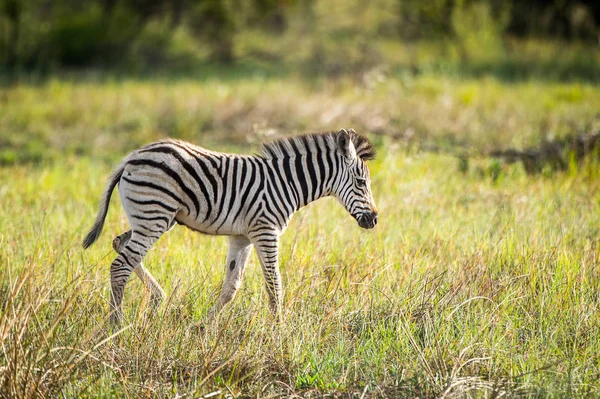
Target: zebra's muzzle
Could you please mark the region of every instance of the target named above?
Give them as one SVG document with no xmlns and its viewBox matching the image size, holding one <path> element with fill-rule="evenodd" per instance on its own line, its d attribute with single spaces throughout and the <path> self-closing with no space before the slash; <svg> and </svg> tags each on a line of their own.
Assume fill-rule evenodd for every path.
<svg viewBox="0 0 600 399">
<path fill-rule="evenodd" d="M 367 212 L 359 214 L 356 218 L 358 223 L 358 224 L 361 228 L 368 229 L 374 228 L 378 221 L 378 216 L 377 212 L 373 212 L 365 213 Z"/>
</svg>

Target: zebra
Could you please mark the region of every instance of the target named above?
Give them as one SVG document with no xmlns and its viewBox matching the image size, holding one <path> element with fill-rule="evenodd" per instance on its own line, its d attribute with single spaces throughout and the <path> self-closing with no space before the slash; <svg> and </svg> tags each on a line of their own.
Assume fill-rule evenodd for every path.
<svg viewBox="0 0 600 399">
<path fill-rule="evenodd" d="M 225 235 L 230 238 L 226 262 L 226 273 L 219 297 L 209 312 L 209 317 L 214 318 L 235 295 L 241 285 L 243 272 L 252 248 L 256 250 L 265 280 L 271 313 L 278 319 L 282 306 L 282 283 L 278 263 L 279 240 L 296 210 L 322 197 L 334 196 L 356 220 L 360 228 L 371 229 L 378 223 L 378 212 L 371 192 L 369 171 L 366 162 L 375 158 L 375 148 L 369 140 L 352 129 L 336 131 L 309 134 L 285 138 L 262 144 L 260 154 L 238 155 L 211 151 L 184 141 L 168 139 L 149 144 L 128 154 L 111 175 L 100 200 L 99 211 L 92 228 L 83 240 L 84 249 L 90 247 L 98 238 L 102 230 L 113 190 L 118 185 L 120 198 L 131 229 L 113 239 L 113 247 L 118 254 L 110 266 L 110 319 L 113 326 L 121 323 L 124 288 L 132 272 L 136 273 L 151 292 L 152 302 L 157 306 L 166 296 L 162 288 L 141 262 L 153 244 L 177 223 L 198 232 L 211 235 Z"/>
</svg>

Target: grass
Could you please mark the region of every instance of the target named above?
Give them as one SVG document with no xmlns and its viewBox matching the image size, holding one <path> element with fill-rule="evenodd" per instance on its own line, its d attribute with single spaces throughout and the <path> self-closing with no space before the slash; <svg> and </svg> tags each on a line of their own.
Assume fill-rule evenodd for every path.
<svg viewBox="0 0 600 399">
<path fill-rule="evenodd" d="M 206 77 L 201 81 L 188 78 L 138 81 L 130 79 L 55 79 L 39 84 L 18 83 L 0 92 L 0 163 L 11 164 L 61 158 L 66 154 L 102 157 L 113 162 L 116 153 L 122 154 L 146 142 L 167 136 L 178 137 L 211 146 L 230 147 L 252 144 L 277 134 L 330 129 L 334 126 L 349 126 L 381 136 L 393 136 L 411 147 L 433 149 L 460 149 L 478 154 L 486 150 L 508 147 L 524 148 L 537 145 L 542 141 L 574 133 L 586 133 L 598 128 L 599 91 L 594 83 L 554 83 L 532 80 L 508 83 L 492 78 L 459 79 L 430 74 L 422 76 L 402 75 L 374 71 L 357 81 L 348 79 L 307 82 L 298 77 L 265 77 L 259 74 L 233 80 L 229 72 L 224 72 L 221 79 Z"/>
<path fill-rule="evenodd" d="M 550 136 L 594 129 L 600 97 L 596 86 L 588 83 L 502 82 L 491 78 L 459 79 L 434 75 L 400 77 L 387 74 L 357 83 L 345 80 L 306 83 L 293 77 L 251 77 L 242 80 L 112 81 L 55 80 L 40 85 L 20 84 L 1 91 L 0 146 L 4 166 L 0 170 L 0 341 L 0 394 L 9 397 L 198 397 L 202 395 L 256 397 L 301 395 L 307 397 L 417 397 L 464 396 L 591 397 L 600 395 L 600 309 L 599 282 L 600 185 L 595 161 L 573 166 L 566 172 L 528 177 L 520 165 L 501 165 L 480 156 L 465 170 L 451 153 L 426 151 L 422 149 L 467 150 L 477 154 L 494 147 L 535 145 Z M 278 134 L 342 126 L 369 132 L 377 143 L 380 157 L 371 164 L 374 194 L 381 216 L 376 230 L 363 231 L 333 199 L 322 200 L 298 212 L 284 236 L 280 258 L 285 294 L 282 324 L 273 323 L 257 259 L 253 254 L 240 293 L 215 323 L 196 329 L 219 292 L 227 249 L 226 238 L 202 236 L 179 227 L 162 238 L 144 261 L 170 296 L 155 315 L 146 309 L 147 296 L 135 276 L 125 290 L 125 329 L 111 332 L 108 324 L 109 266 L 114 256 L 109 242 L 129 227 L 115 196 L 101 239 L 85 253 L 79 243 L 93 221 L 98 199 L 111 169 L 128 150 L 149 140 L 171 134 L 220 150 L 252 152 L 259 141 Z"/>
</svg>

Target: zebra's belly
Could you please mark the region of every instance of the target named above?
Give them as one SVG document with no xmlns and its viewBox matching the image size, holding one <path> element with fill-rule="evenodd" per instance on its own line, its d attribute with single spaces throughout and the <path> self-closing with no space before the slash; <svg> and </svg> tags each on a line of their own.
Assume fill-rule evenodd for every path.
<svg viewBox="0 0 600 399">
<path fill-rule="evenodd" d="M 204 234 L 215 235 L 244 235 L 245 230 L 239 221 L 234 222 L 219 220 L 210 220 L 203 221 L 189 215 L 178 215 L 176 218 L 176 222 L 193 230 Z"/>
</svg>

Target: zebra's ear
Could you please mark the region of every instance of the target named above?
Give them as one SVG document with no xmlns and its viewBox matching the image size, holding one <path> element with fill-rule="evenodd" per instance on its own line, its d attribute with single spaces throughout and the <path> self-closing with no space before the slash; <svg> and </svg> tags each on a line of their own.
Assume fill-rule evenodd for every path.
<svg viewBox="0 0 600 399">
<path fill-rule="evenodd" d="M 349 134 L 344 128 L 338 131 L 336 138 L 336 144 L 338 149 L 345 158 L 351 159 L 356 157 L 356 152 L 352 143 L 351 138 Z"/>
</svg>

